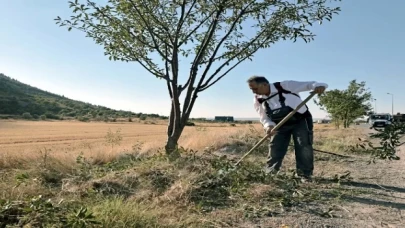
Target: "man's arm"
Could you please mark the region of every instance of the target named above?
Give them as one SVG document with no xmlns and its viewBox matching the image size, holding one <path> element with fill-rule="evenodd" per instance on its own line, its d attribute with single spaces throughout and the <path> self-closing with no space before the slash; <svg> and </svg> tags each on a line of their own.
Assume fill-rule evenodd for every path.
<svg viewBox="0 0 405 228">
<path fill-rule="evenodd" d="M 286 90 L 288 90 L 292 92 L 293 93 L 297 93 L 305 91 L 311 91 L 320 86 L 322 86 L 326 88 L 324 89 L 328 88 L 328 85 L 325 83 L 318 82 L 314 81 L 301 81 L 288 80 L 280 82 L 281 86 Z"/>
<path fill-rule="evenodd" d="M 258 101 L 256 97 L 254 97 L 254 107 L 256 111 L 259 115 L 261 124 L 262 124 L 265 129 L 269 127 L 270 126 L 274 126 L 276 125 L 267 115 L 261 104 Z"/>
</svg>

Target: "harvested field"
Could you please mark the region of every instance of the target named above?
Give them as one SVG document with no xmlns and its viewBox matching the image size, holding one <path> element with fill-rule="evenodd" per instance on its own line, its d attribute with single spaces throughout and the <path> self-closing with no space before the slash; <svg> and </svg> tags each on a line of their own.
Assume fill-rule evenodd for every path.
<svg viewBox="0 0 405 228">
<path fill-rule="evenodd" d="M 111 123 L 99 122 L 59 121 L 6 121 L 0 121 L 0 154 L 12 160 L 16 158 L 20 160 L 29 160 L 36 157 L 46 150 L 50 152 L 54 156 L 73 161 L 80 152 L 87 156 L 92 157 L 96 156 L 103 160 L 110 159 L 120 153 L 126 151 L 131 150 L 133 146 L 138 147 L 142 144 L 141 152 L 146 153 L 155 151 L 165 145 L 167 125 L 164 121 L 145 122 L 121 122 Z M 195 150 L 203 150 L 207 147 L 216 147 L 227 144 L 231 140 L 230 136 L 246 133 L 249 128 L 253 128 L 262 133 L 261 125 L 257 123 L 252 125 L 244 124 L 237 124 L 234 126 L 224 123 L 197 123 L 196 126 L 186 127 L 179 142 L 181 146 Z M 114 133 L 119 130 L 122 137 L 122 141 L 112 149 L 106 143 L 106 135 L 109 130 Z M 321 137 L 326 137 L 330 134 L 340 134 L 335 132 L 331 126 L 314 124 L 319 133 L 323 133 Z"/>
<path fill-rule="evenodd" d="M 133 146 L 139 146 L 142 144 L 141 152 L 146 153 L 155 151 L 165 145 L 167 125 L 161 121 L 156 124 L 150 124 L 150 122 L 122 122 L 112 123 L 98 122 L 58 121 L 0 121 L 0 154 L 12 160 L 16 159 L 29 160 L 40 155 L 43 151 L 47 150 L 54 156 L 65 159 L 74 160 L 79 153 L 83 153 L 86 156 L 93 157 L 97 156 L 100 159 L 110 159 L 118 154 L 132 149 Z M 186 127 L 180 141 L 182 146 L 196 150 L 201 150 L 209 146 L 214 146 L 219 143 L 224 143 L 229 135 L 236 134 L 241 131 L 246 131 L 249 126 L 245 124 L 234 126 L 227 124 L 207 124 L 203 123 L 196 126 L 190 127 Z M 113 134 L 118 130 L 122 137 L 122 141 L 112 149 L 107 143 L 106 136 L 109 129 Z"/>
</svg>

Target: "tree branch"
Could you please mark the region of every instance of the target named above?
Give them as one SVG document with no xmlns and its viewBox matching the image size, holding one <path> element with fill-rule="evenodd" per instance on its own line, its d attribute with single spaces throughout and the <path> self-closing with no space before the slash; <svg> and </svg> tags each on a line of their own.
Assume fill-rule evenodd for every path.
<svg viewBox="0 0 405 228">
<path fill-rule="evenodd" d="M 179 47 L 183 45 L 184 43 L 188 41 L 191 36 L 204 24 L 208 19 L 212 17 L 213 14 L 217 12 L 218 11 L 213 11 L 204 19 L 188 34 L 180 41 L 179 46 Z"/>
<path fill-rule="evenodd" d="M 178 97 L 179 97 L 182 91 L 182 90 L 181 86 L 178 86 L 178 49 L 179 45 L 178 44 L 179 34 L 181 30 L 182 24 L 184 21 L 185 8 L 187 3 L 187 0 L 183 0 L 181 6 L 181 13 L 178 25 L 177 25 L 174 43 L 172 62 L 171 61 L 172 69 L 173 79 L 175 82 L 173 85 L 173 89 L 176 89 L 178 93 L 177 96 Z"/>
<path fill-rule="evenodd" d="M 227 66 L 232 60 L 236 58 L 244 52 L 251 47 L 251 45 L 261 38 L 261 37 L 264 33 L 268 32 L 267 30 L 263 29 L 258 35 L 245 45 L 245 47 L 243 48 L 233 56 L 231 57 L 217 69 L 200 88 L 202 88 L 198 91 L 202 91 L 206 89 L 206 88 L 212 79 L 221 71 L 223 67 Z M 242 59 L 244 60 L 249 57 L 261 48 L 262 43 L 264 43 L 270 38 L 267 38 L 259 44 L 258 45 L 255 49 L 248 54 Z M 236 63 L 234 67 L 239 64 L 240 64 L 241 61 L 238 61 L 238 63 Z M 221 78 L 226 75 L 227 74 L 223 74 L 222 76 L 221 74 Z M 216 82 L 219 80 L 218 79 L 214 81 Z M 209 85 L 210 87 L 212 84 Z M 233 68 L 233 67 L 231 68 L 232 70 Z"/>
<path fill-rule="evenodd" d="M 167 61 L 169 61 L 169 59 L 165 58 L 164 55 L 160 49 L 160 48 L 156 41 L 155 36 L 160 40 L 161 40 L 163 44 L 167 45 L 167 47 L 173 48 L 173 46 L 167 42 L 167 41 L 152 31 L 150 24 L 148 24 L 146 19 L 143 17 L 143 13 L 141 12 L 140 11 L 132 0 L 129 0 L 129 1 L 133 7 L 137 12 L 139 16 L 145 25 L 146 28 L 150 34 L 153 42 L 155 46 L 156 51 Z"/>
<path fill-rule="evenodd" d="M 208 62 L 208 64 L 205 69 L 197 86 L 196 89 L 199 90 L 211 66 L 214 61 L 217 54 L 219 50 L 222 45 L 232 33 L 234 30 L 240 19 L 244 14 L 245 16 L 246 10 L 256 1 L 252 1 L 243 8 L 237 16 L 230 27 L 228 32 L 225 35 L 220 41 L 215 49 Z"/>
<path fill-rule="evenodd" d="M 171 98 L 173 98 L 173 94 L 170 84 L 169 80 L 166 81 L 168 90 L 170 97 Z"/>
<path fill-rule="evenodd" d="M 194 0 L 193 4 L 192 5 L 186 15 L 185 17 L 185 9 L 187 2 L 187 0 L 183 0 L 181 6 L 181 12 L 178 25 L 177 24 L 176 34 L 175 38 L 179 37 L 179 34 L 184 23 L 185 18 L 189 15 L 188 14 L 191 10 L 196 1 L 197 0 Z"/>
<path fill-rule="evenodd" d="M 188 34 L 185 37 L 178 45 L 178 47 L 179 47 L 185 43 L 203 24 L 216 12 L 214 11 L 213 11 L 203 20 Z M 178 36 L 181 28 L 186 20 L 190 14 L 194 6 L 197 2 L 197 0 L 193 0 L 192 4 L 183 19 L 180 17 L 181 18 L 180 21 L 178 28 L 177 34 L 176 38 Z M 180 91 L 181 92 L 189 86 L 191 82 L 193 77 L 188 77 L 188 79 Z M 185 0 L 183 2 L 183 4 L 187 1 Z M 193 83 L 194 85 L 194 80 Z"/>
<path fill-rule="evenodd" d="M 143 63 L 141 59 L 137 58 L 139 59 L 133 59 L 137 62 L 145 69 L 152 74 L 159 78 L 165 79 L 167 82 L 172 81 L 171 80 L 168 74 L 165 75 L 153 68 L 153 67 L 150 62 L 151 61 L 146 60 L 142 60 L 144 61 Z M 122 45 L 125 46 L 126 50 L 132 54 L 130 55 L 136 56 L 136 52 L 135 54 L 132 49 L 127 47 L 126 45 Z"/>
<path fill-rule="evenodd" d="M 122 23 L 116 23 L 112 18 L 107 15 L 98 7 L 94 3 L 89 0 L 88 1 L 88 3 L 98 12 L 106 18 L 112 23 L 119 26 L 124 30 L 128 32 L 131 38 L 138 41 L 146 46 L 153 48 L 155 48 L 163 58 L 163 60 L 164 58 L 166 65 L 169 60 L 168 55 L 168 50 L 167 45 L 165 49 L 166 53 L 167 54 L 163 54 L 160 48 L 154 40 L 155 47 L 154 47 L 150 45 L 146 42 L 144 42 L 134 34 L 132 33 L 130 29 L 123 26 Z M 136 59 L 137 62 L 145 69 L 152 74 L 159 78 L 162 78 L 166 80 L 170 81 L 170 79 L 169 74 L 164 75 L 160 72 L 155 69 L 153 69 L 153 67 L 150 62 L 146 59 L 144 59 L 145 63 L 140 60 L 141 59 Z M 133 57 L 134 56 L 137 56 L 132 50 L 131 48 L 128 48 L 128 45 L 124 45 L 121 40 L 119 40 L 123 45 L 127 51 L 131 53 Z M 94 29 L 98 29 L 91 23 L 88 24 L 93 27 Z M 152 33 L 151 35 L 152 39 L 153 39 Z"/>
<path fill-rule="evenodd" d="M 148 9 L 149 13 L 144 13 L 152 17 L 153 20 L 162 27 L 162 29 L 166 31 L 170 42 L 174 43 L 174 41 L 170 33 L 170 31 L 163 23 L 162 25 L 162 21 L 158 19 L 155 15 L 156 15 L 156 13 L 151 11 L 147 5 L 146 6 L 145 1 L 142 1 L 143 4 L 145 9 Z M 166 41 L 158 36 L 158 34 L 155 33 L 155 34 L 158 38 L 164 42 Z M 133 1 L 131 0 L 130 0 L 131 2 Z"/>
<path fill-rule="evenodd" d="M 197 91 L 200 92 L 201 92 L 208 88 L 217 82 L 226 75 L 238 65 L 248 58 L 250 56 L 247 56 L 245 57 L 240 60 L 234 65 L 225 72 L 210 84 L 209 84 L 205 86 L 201 87 L 202 88 Z M 257 48 L 253 53 L 257 51 L 257 50 L 261 48 Z"/>
<path fill-rule="evenodd" d="M 138 62 L 142 67 L 152 74 L 159 78 L 161 78 L 170 81 L 170 78 L 166 76 L 160 72 L 155 69 L 154 68 L 151 64 L 149 60 L 145 58 L 145 59 L 134 58 L 133 56 L 138 56 L 137 55 L 137 54 L 133 52 L 129 45 L 123 43 L 121 39 L 116 41 L 121 43 L 123 48 L 125 48 L 132 56 L 126 56 L 127 59 Z M 92 22 L 87 21 L 87 25 L 93 28 L 93 29 L 98 30 L 98 28 L 91 23 Z M 114 24 L 114 20 L 113 20 L 106 15 L 101 12 L 103 16 L 104 16 L 108 19 Z M 83 31 L 83 28 L 72 25 L 72 28 L 75 28 L 79 30 Z M 141 42 L 142 44 L 142 41 L 138 39 L 135 35 L 132 34 L 131 37 Z M 108 45 L 108 41 L 103 40 L 103 42 L 107 45 Z M 91 32 L 87 32 L 88 34 L 93 35 L 93 39 L 95 37 Z M 95 10 L 100 11 L 98 8 Z M 126 30 L 126 31 L 130 33 L 130 31 Z"/>
<path fill-rule="evenodd" d="M 165 61 L 165 65 L 166 77 L 168 80 L 166 80 L 167 82 L 168 89 L 170 97 L 173 98 L 173 93 L 171 89 L 170 85 L 169 81 L 170 83 L 169 69 L 169 65 L 168 61 Z M 166 46 L 166 54 L 168 54 L 168 51 Z"/>
<path fill-rule="evenodd" d="M 191 72 L 190 76 L 191 78 L 190 83 L 188 87 L 186 97 L 183 106 L 183 114 L 186 113 L 186 109 L 187 111 L 189 106 L 190 108 L 190 103 L 192 92 L 194 88 L 193 87 L 197 74 L 198 69 L 198 65 L 201 60 L 203 57 L 205 52 L 208 47 L 211 40 L 214 34 L 219 21 L 219 17 L 223 11 L 224 10 L 224 6 L 222 5 L 227 1 L 225 0 L 224 0 L 216 12 L 216 15 L 214 21 L 210 26 L 207 33 L 202 42 L 202 44 L 199 50 L 196 55 L 191 67 Z M 185 120 L 187 115 L 183 115 L 183 120 Z"/>
<path fill-rule="evenodd" d="M 123 23 L 116 23 L 114 19 L 105 14 L 100 8 L 95 5 L 95 3 L 88 0 L 88 2 L 93 8 L 94 9 L 104 17 L 108 19 L 109 21 L 115 25 L 120 26 L 122 29 L 127 31 L 133 39 L 138 41 L 144 45 L 151 48 L 157 48 L 153 46 L 144 41 L 134 34 L 133 33 L 128 27 L 125 27 L 121 24 Z M 93 28 L 94 29 L 99 29 L 91 23 L 89 21 L 89 26 L 90 24 Z M 84 13 L 85 13 L 81 8 L 80 10 Z"/>
</svg>

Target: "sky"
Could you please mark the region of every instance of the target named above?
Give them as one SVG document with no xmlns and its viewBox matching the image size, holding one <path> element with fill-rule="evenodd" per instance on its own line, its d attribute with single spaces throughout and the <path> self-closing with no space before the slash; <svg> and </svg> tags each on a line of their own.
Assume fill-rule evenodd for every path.
<svg viewBox="0 0 405 228">
<path fill-rule="evenodd" d="M 380 1 L 374 0 L 344 0 L 339 3 L 342 10 L 339 15 L 335 15 L 331 22 L 326 21 L 321 25 L 315 25 L 310 28 L 316 35 L 315 40 L 309 43 L 287 41 L 278 43 L 268 49 L 263 49 L 254 56 L 253 61 L 247 61 L 237 67 L 215 85 L 200 93 L 190 117 L 199 117 L 212 118 L 219 115 L 229 115 L 238 118 L 254 118 L 258 116 L 253 107 L 253 95 L 246 83 L 247 78 L 253 75 L 261 75 L 274 82 L 283 80 L 314 81 L 328 83 L 328 89 L 345 89 L 351 80 L 364 81 L 376 100 L 377 112 L 391 112 L 392 93 L 394 98 L 394 113 L 405 112 L 405 94 L 403 90 L 405 83 L 405 31 L 404 27 L 405 19 L 405 1 L 401 0 Z M 81 32 L 73 30 L 69 32 L 55 24 L 54 18 L 60 16 L 67 19 L 71 14 L 67 1 L 61 0 L 0 0 L 0 73 L 44 90 L 74 99 L 112 108 L 147 113 L 153 113 L 169 116 L 170 101 L 165 82 L 156 78 L 143 69 L 137 62 L 130 63 L 109 61 L 102 47 Z M 321 110 L 311 101 L 307 104 L 315 118 L 324 118 L 328 114 Z M 182 67 L 186 70 L 189 66 L 185 62 Z M 309 93 L 303 92 L 301 96 L 306 97 Z"/>
</svg>

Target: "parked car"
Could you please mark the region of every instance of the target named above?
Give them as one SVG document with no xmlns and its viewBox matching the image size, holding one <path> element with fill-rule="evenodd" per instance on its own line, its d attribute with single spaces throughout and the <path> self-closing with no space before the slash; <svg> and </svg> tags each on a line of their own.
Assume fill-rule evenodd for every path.
<svg viewBox="0 0 405 228">
<path fill-rule="evenodd" d="M 368 119 L 368 123 L 370 127 L 370 129 L 374 127 L 386 127 L 386 126 L 391 124 L 392 122 L 392 115 L 387 113 L 377 113 L 375 114 L 371 114 Z"/>
</svg>

